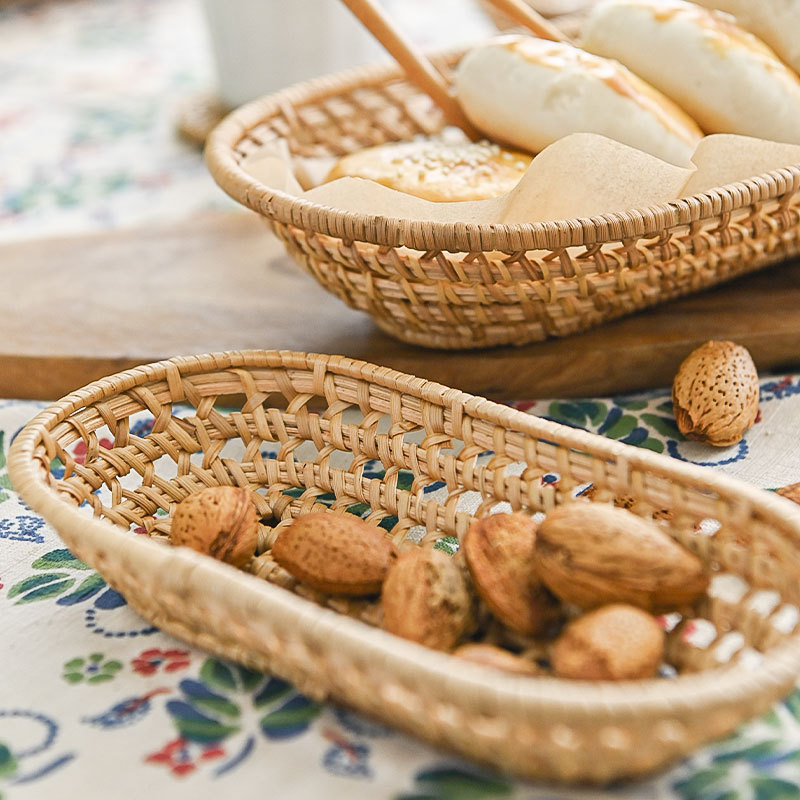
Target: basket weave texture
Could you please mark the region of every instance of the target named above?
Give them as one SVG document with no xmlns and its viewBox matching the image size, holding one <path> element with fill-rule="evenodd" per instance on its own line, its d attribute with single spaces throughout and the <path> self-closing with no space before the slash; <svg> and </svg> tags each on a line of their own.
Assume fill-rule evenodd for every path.
<svg viewBox="0 0 800 800">
<path fill-rule="evenodd" d="M 206 145 L 206 162 L 219 185 L 236 200 L 264 216 L 294 258 L 312 277 L 351 306 L 370 313 L 379 328 L 401 340 L 428 347 L 465 348 L 524 343 L 577 333 L 614 318 L 706 288 L 800 253 L 800 166 L 789 167 L 674 202 L 590 218 L 515 225 L 424 222 L 353 213 L 326 207 L 261 184 L 241 167 L 242 158 L 275 138 L 284 138 L 295 155 L 306 157 L 337 156 L 384 142 L 437 133 L 444 126 L 440 112 L 392 66 L 364 68 L 296 86 L 247 105 L 232 113 L 212 133 Z M 443 55 L 437 61 L 445 72 L 458 58 Z"/>
<path fill-rule="evenodd" d="M 288 352 L 248 351 L 180 358 L 141 367 L 96 382 L 44 410 L 17 436 L 8 459 L 12 481 L 24 500 L 51 522 L 74 553 L 96 568 L 142 616 L 166 631 L 217 654 L 283 676 L 314 697 L 332 697 L 429 740 L 505 770 L 530 777 L 601 782 L 655 770 L 763 710 L 790 689 L 800 670 L 800 635 L 794 631 L 800 591 L 800 512 L 789 502 L 714 473 L 518 412 L 489 401 L 384 368 L 344 358 Z M 495 511 L 499 502 L 535 513 L 574 500 L 574 487 L 593 481 L 595 502 L 625 494 L 637 514 L 671 516 L 668 531 L 715 569 L 747 581 L 738 597 L 709 594 L 697 611 L 719 630 L 741 635 L 752 657 L 720 666 L 711 647 L 702 663 L 684 657 L 685 671 L 676 679 L 620 684 L 593 684 L 507 675 L 404 641 L 368 625 L 376 604 L 365 601 L 343 601 L 306 591 L 270 560 L 269 550 L 279 528 L 310 509 L 340 511 L 357 506 L 401 548 L 430 547 L 441 535 L 462 536 L 475 516 Z M 248 487 L 264 520 L 249 574 L 186 549 L 165 545 L 172 510 L 189 493 L 217 484 Z M 78 440 L 87 445 L 83 464 L 69 454 Z M 436 501 L 424 489 L 439 480 L 446 488 Z M 557 470 L 562 478 L 557 486 L 543 483 L 540 476 Z M 713 517 L 720 528 L 711 536 L 698 523 Z M 49 468 L 56 457 L 65 465 L 63 477 L 57 479 Z M 462 499 L 478 497 L 472 514 L 464 512 Z M 377 458 L 386 472 L 378 477 L 367 468 Z M 766 610 L 756 599 L 772 591 Z"/>
</svg>

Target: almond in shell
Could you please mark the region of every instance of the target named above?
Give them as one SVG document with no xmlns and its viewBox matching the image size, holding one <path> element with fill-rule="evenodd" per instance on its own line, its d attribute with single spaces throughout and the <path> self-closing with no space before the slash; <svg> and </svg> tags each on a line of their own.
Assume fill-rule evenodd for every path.
<svg viewBox="0 0 800 800">
<path fill-rule="evenodd" d="M 186 497 L 176 508 L 171 521 L 169 536 L 172 544 L 186 546 L 237 567 L 244 567 L 254 555 L 257 544 L 259 519 L 249 491 L 245 488 L 229 486 L 218 486 L 205 488 Z"/>
<path fill-rule="evenodd" d="M 537 524 L 525 513 L 495 514 L 474 521 L 463 538 L 462 549 L 477 592 L 497 619 L 518 633 L 533 636 L 543 633 L 559 615 L 558 604 L 540 580 L 536 572 L 535 551 Z"/>
<path fill-rule="evenodd" d="M 777 490 L 777 494 L 790 500 L 800 505 L 800 483 L 796 483 L 794 484 L 788 485 Z"/>
<path fill-rule="evenodd" d="M 615 604 L 600 608 L 586 614 L 570 623 L 555 643 L 551 656 L 554 673 L 557 677 L 584 680 L 627 680 L 642 679 L 654 676 L 663 658 L 665 639 L 664 631 L 652 616 L 638 608 L 621 604 Z"/>
<path fill-rule="evenodd" d="M 743 347 L 729 341 L 709 341 L 692 352 L 681 364 L 673 383 L 673 408 L 678 428 L 684 436 L 707 444 L 724 447 L 737 443 L 755 422 L 758 410 L 759 388 L 757 371 L 749 352 Z"/>
<path fill-rule="evenodd" d="M 303 583 L 325 593 L 355 596 L 378 594 L 390 566 L 396 558 L 396 550 L 383 530 L 347 513 L 312 512 L 299 517 L 279 534 L 271 550 L 273 559 Z"/>
<path fill-rule="evenodd" d="M 451 650 L 474 625 L 473 602 L 464 573 L 452 557 L 440 551 L 415 549 L 402 554 L 390 570 L 383 585 L 382 600 L 384 613 L 383 627 L 386 631 L 435 649 Z"/>
<path fill-rule="evenodd" d="M 664 612 L 678 609 L 692 603 L 707 589 L 709 579 L 699 558 L 677 543 L 655 523 L 613 506 L 596 503 L 574 502 L 551 511 L 540 525 L 536 540 L 536 561 L 538 574 L 547 587 L 564 602 L 588 609 L 614 602 L 627 603 L 653 612 Z"/>
</svg>

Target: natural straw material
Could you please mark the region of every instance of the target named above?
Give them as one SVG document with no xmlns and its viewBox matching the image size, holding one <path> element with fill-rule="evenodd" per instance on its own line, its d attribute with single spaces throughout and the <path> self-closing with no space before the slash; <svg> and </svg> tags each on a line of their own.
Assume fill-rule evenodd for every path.
<svg viewBox="0 0 800 800">
<path fill-rule="evenodd" d="M 260 183 L 241 167 L 242 158 L 276 137 L 285 138 L 293 154 L 306 157 L 337 156 L 379 143 L 439 132 L 443 124 L 441 112 L 392 65 L 360 69 L 298 85 L 249 104 L 232 113 L 210 134 L 205 157 L 215 179 L 234 199 L 263 215 L 297 261 L 320 283 L 351 306 L 369 312 L 384 331 L 400 339 L 428 347 L 461 348 L 523 343 L 576 333 L 603 322 L 708 287 L 800 253 L 800 167 L 792 166 L 673 202 L 589 218 L 514 225 L 422 222 L 335 210 Z M 438 58 L 438 64 L 455 64 L 456 56 Z"/>
<path fill-rule="evenodd" d="M 789 690 L 800 672 L 800 636 L 795 630 L 800 588 L 800 511 L 788 501 L 713 472 L 560 425 L 436 384 L 348 358 L 287 352 L 248 351 L 179 358 L 141 367 L 95 382 L 42 411 L 16 438 L 9 456 L 10 477 L 24 500 L 53 524 L 73 552 L 100 571 L 140 614 L 162 629 L 217 654 L 281 675 L 314 697 L 332 697 L 433 742 L 505 770 L 530 777 L 601 782 L 656 770 L 763 710 Z M 675 659 L 706 672 L 626 684 L 596 684 L 506 675 L 397 638 L 352 618 L 369 618 L 375 604 L 313 596 L 322 606 L 265 579 L 290 587 L 296 583 L 268 562 L 275 529 L 305 511 L 369 506 L 371 522 L 384 521 L 388 536 L 401 548 L 430 547 L 441 535 L 463 536 L 473 517 L 458 507 L 467 490 L 479 493 L 479 516 L 505 501 L 514 509 L 545 511 L 573 499 L 575 487 L 593 481 L 595 503 L 624 494 L 635 513 L 671 518 L 666 530 L 742 591 L 715 594 L 716 580 L 698 612 L 717 625 L 721 646 L 738 630 L 750 656 L 719 667 L 716 648 L 680 654 L 681 641 L 674 641 Z M 249 487 L 265 523 L 251 575 L 165 541 L 170 515 L 182 498 L 206 485 Z M 79 440 L 86 444 L 83 464 L 69 454 Z M 443 481 L 446 496 L 425 494 L 424 487 Z M 364 468 L 373 458 L 383 463 L 383 478 Z M 64 464 L 64 477 L 56 478 L 49 468 L 56 457 Z M 540 480 L 548 471 L 561 474 L 556 486 Z M 145 436 L 142 415 L 153 424 Z"/>
</svg>

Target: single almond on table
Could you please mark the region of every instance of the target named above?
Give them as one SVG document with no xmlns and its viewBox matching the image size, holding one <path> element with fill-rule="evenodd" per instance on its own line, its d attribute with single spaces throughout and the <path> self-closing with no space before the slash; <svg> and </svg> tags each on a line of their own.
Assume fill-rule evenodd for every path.
<svg viewBox="0 0 800 800">
<path fill-rule="evenodd" d="M 474 626 L 473 603 L 465 576 L 450 556 L 438 550 L 423 550 L 418 548 L 402 554 L 390 570 L 383 585 L 382 600 L 384 613 L 383 627 L 386 631 L 435 649 L 450 650 Z"/>
<path fill-rule="evenodd" d="M 790 500 L 800 505 L 800 483 L 796 483 L 794 484 L 788 485 L 777 490 L 777 494 Z"/>
<path fill-rule="evenodd" d="M 525 675 L 537 675 L 542 672 L 536 663 L 513 653 L 500 647 L 484 643 L 468 643 L 457 648 L 452 654 L 458 658 L 511 673 Z"/>
<path fill-rule="evenodd" d="M 248 489 L 230 486 L 206 487 L 186 497 L 176 508 L 171 521 L 169 537 L 172 544 L 186 546 L 237 567 L 244 567 L 256 551 L 259 519 Z"/>
<path fill-rule="evenodd" d="M 495 514 L 474 521 L 464 537 L 462 548 L 477 591 L 490 610 L 503 624 L 524 635 L 539 635 L 559 616 L 558 604 L 540 580 L 536 572 L 535 551 L 537 524 L 525 513 Z"/>
<path fill-rule="evenodd" d="M 665 634 L 655 618 L 638 608 L 621 604 L 615 604 L 600 608 L 586 614 L 570 623 L 555 643 L 551 657 L 554 674 L 558 677 L 583 680 L 629 680 L 654 677 L 663 658 Z"/>
<path fill-rule="evenodd" d="M 691 604 L 707 589 L 709 579 L 699 558 L 677 543 L 655 523 L 641 518 L 628 511 L 599 503 L 573 502 L 551 511 L 541 523 L 536 538 L 536 561 L 539 577 L 556 596 L 565 602 L 587 609 L 615 602 L 629 603 L 649 611 L 666 612 Z"/>
<path fill-rule="evenodd" d="M 275 561 L 303 583 L 325 593 L 358 596 L 378 593 L 389 568 L 396 558 L 396 550 L 382 529 L 370 524 L 351 514 L 332 512 L 314 512 L 297 517 L 290 525 L 280 532 L 270 552 Z"/>
<path fill-rule="evenodd" d="M 674 414 L 679 429 L 684 436 L 707 444 L 724 447 L 738 443 L 746 432 L 755 422 L 758 410 L 759 394 L 758 374 L 750 354 L 745 348 L 728 341 L 710 341 L 695 350 L 683 361 L 674 380 L 672 393 Z"/>
</svg>

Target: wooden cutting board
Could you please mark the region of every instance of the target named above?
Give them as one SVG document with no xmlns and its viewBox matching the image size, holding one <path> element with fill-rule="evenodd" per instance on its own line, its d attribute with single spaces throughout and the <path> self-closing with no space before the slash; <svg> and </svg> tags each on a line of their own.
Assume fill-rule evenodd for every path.
<svg viewBox="0 0 800 800">
<path fill-rule="evenodd" d="M 0 296 L 0 397 L 54 399 L 90 381 L 138 364 L 172 356 L 227 349 L 274 348 L 341 354 L 381 364 L 472 392 L 499 399 L 606 395 L 634 389 L 669 385 L 681 360 L 696 346 L 711 338 L 730 338 L 749 348 L 760 370 L 800 367 L 800 261 L 772 268 L 723 287 L 615 322 L 583 335 L 521 347 L 465 352 L 433 351 L 402 344 L 379 332 L 367 315 L 350 309 L 315 283 L 289 259 L 280 244 L 254 214 L 230 213 L 209 215 L 178 224 L 87 236 L 22 242 L 0 246 L 3 286 Z"/>
</svg>

